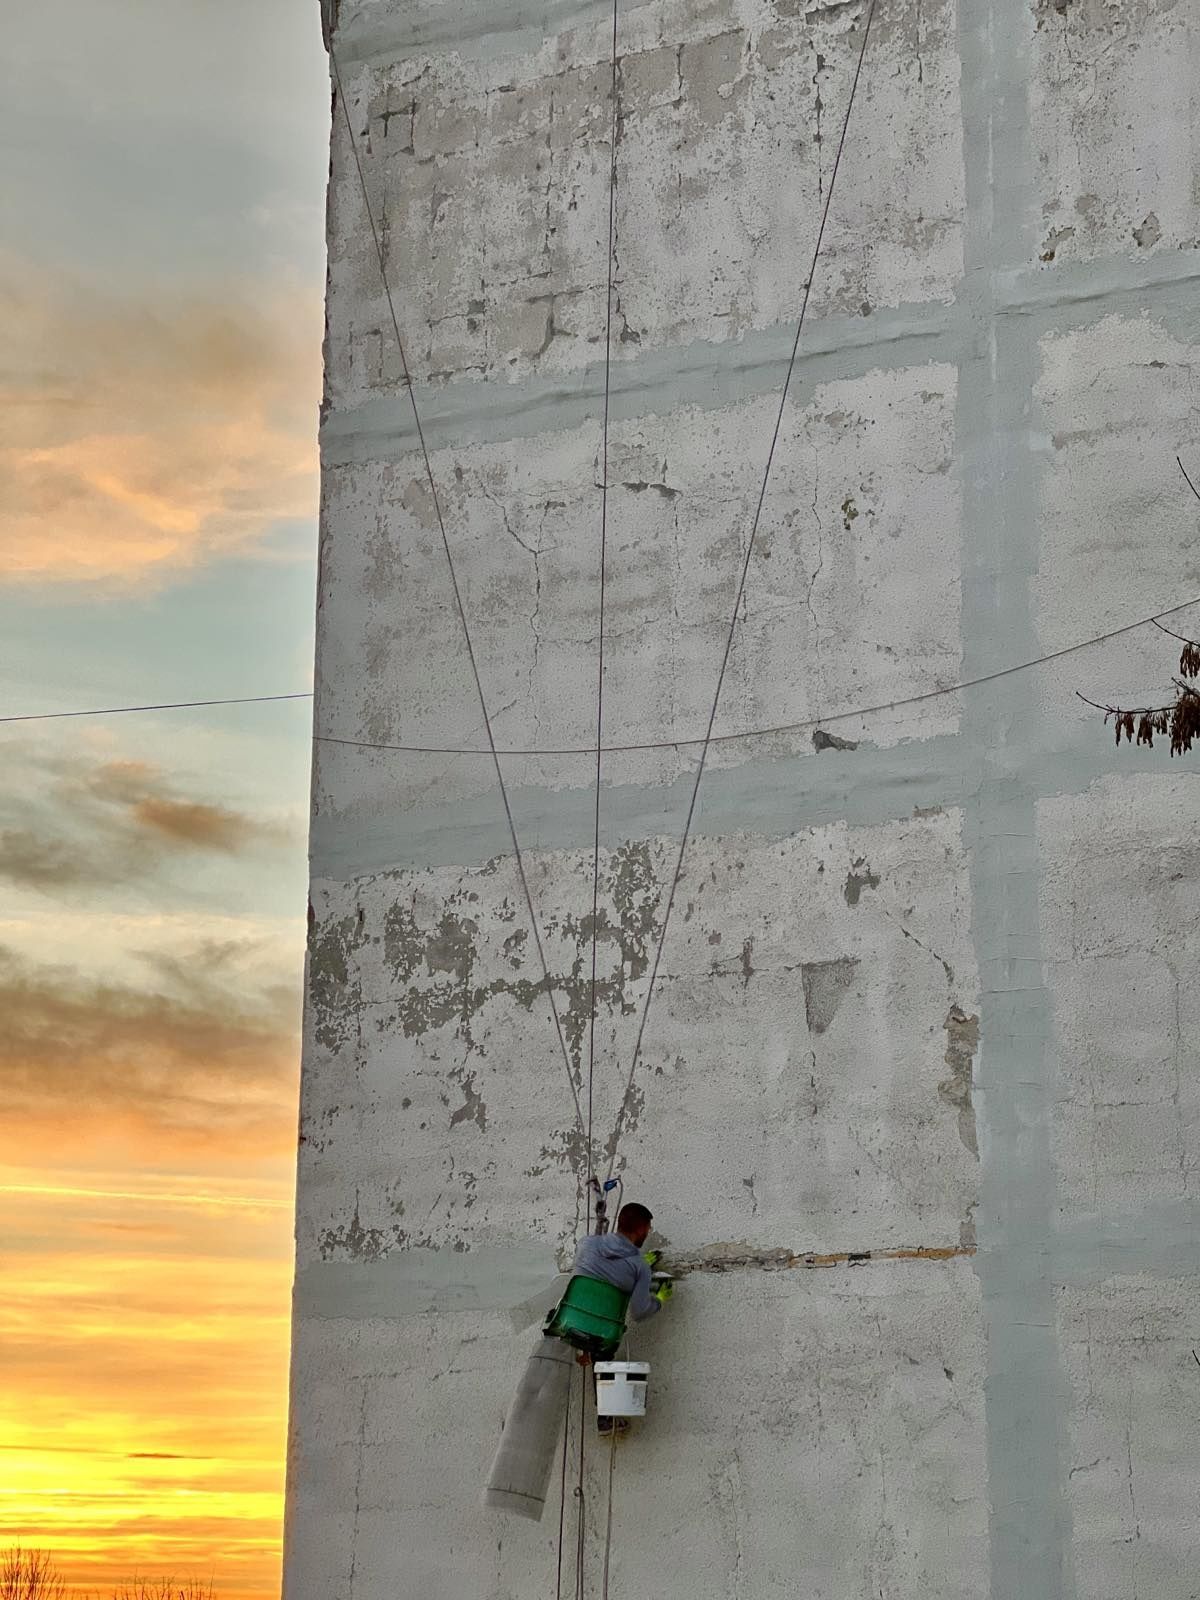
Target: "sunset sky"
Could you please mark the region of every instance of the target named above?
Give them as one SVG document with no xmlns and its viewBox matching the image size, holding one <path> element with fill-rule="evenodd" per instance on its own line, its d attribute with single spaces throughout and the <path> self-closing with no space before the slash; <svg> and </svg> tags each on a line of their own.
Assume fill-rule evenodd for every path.
<svg viewBox="0 0 1200 1600">
<path fill-rule="evenodd" d="M 0 1156 L 0 1548 L 17 1541 L 50 1549 L 78 1592 L 103 1594 L 134 1572 L 212 1577 L 222 1600 L 278 1596 L 310 710 L 304 700 L 281 704 L 0 726 L 0 1051 L 5 1089 Z M 6 14 L 0 102 L 0 190 L 6 195 L 0 275 L 6 337 L 0 364 L 0 715 L 303 690 L 311 683 L 328 84 L 317 0 L 47 0 Z"/>
</svg>

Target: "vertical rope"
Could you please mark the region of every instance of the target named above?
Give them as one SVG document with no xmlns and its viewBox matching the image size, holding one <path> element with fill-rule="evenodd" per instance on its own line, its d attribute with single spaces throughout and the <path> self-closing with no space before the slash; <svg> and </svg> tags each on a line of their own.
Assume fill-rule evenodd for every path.
<svg viewBox="0 0 1200 1600">
<path fill-rule="evenodd" d="M 459 618 L 510 837 L 515 862 L 544 979 L 545 989 L 568 1079 L 580 1135 L 586 1138 L 586 1126 L 564 1033 L 555 998 L 539 924 L 534 907 L 510 801 L 468 623 L 421 418 L 394 301 L 382 245 L 370 199 L 360 153 L 349 112 L 336 54 L 331 45 L 330 61 L 362 195 L 401 364 L 404 385 L 408 393 L 427 480 Z"/>
<path fill-rule="evenodd" d="M 576 1550 L 576 1583 L 575 1600 L 584 1600 L 585 1554 L 585 1445 L 587 1421 L 586 1390 L 588 1368 L 581 1367 L 579 1422 L 578 1481 L 576 1491 L 577 1511 Z"/>
<path fill-rule="evenodd" d="M 572 1380 L 568 1382 L 560 1478 L 560 1510 L 558 1532 L 556 1578 L 556 1600 L 562 1600 L 562 1588 L 567 1468 L 570 1436 Z"/>
<path fill-rule="evenodd" d="M 610 92 L 612 104 L 609 181 L 608 234 L 606 270 L 606 319 L 603 423 L 601 460 L 601 503 L 599 585 L 599 611 L 592 892 L 590 1015 L 588 1041 L 587 1121 L 587 1158 L 589 1175 L 594 1172 L 593 1128 L 593 1095 L 597 993 L 597 972 L 602 753 L 603 745 L 604 674 L 607 527 L 609 482 L 609 429 L 610 417 L 614 250 L 615 240 L 615 198 L 619 120 L 617 43 L 619 0 L 613 0 Z M 588 1229 L 590 1233 L 592 1194 L 588 1189 Z"/>
<path fill-rule="evenodd" d="M 613 1494 L 616 1440 L 618 1431 L 614 1420 L 610 1441 L 607 1498 L 607 1514 L 602 1577 L 602 1600 L 609 1600 L 609 1580 L 613 1517 Z"/>
<path fill-rule="evenodd" d="M 645 1028 L 655 990 L 665 941 L 680 879 L 723 686 L 756 539 L 806 315 L 864 59 L 877 0 L 870 0 L 863 36 L 819 227 L 769 449 L 731 615 L 705 736 L 700 755 L 656 949 L 648 987 L 638 1027 L 632 1061 L 610 1145 L 609 1177 L 615 1168 L 618 1145 L 628 1112 L 635 1074 L 640 1061 Z"/>
</svg>

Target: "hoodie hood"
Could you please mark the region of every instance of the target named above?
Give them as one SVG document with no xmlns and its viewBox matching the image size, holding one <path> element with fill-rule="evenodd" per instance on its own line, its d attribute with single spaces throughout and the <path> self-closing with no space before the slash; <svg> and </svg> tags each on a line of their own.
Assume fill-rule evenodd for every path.
<svg viewBox="0 0 1200 1600">
<path fill-rule="evenodd" d="M 609 1260 L 617 1260 L 640 1257 L 641 1252 L 638 1246 L 619 1234 L 608 1234 L 595 1239 L 593 1247 L 599 1257 Z"/>
</svg>

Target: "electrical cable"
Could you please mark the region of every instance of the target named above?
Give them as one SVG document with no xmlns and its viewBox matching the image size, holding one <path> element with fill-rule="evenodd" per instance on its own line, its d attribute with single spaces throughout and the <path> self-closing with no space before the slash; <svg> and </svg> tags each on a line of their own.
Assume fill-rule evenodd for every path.
<svg viewBox="0 0 1200 1600">
<path fill-rule="evenodd" d="M 876 0 L 869 1 L 861 44 L 816 239 L 809 275 L 805 284 L 797 328 L 780 397 L 779 406 L 740 575 L 707 726 L 661 926 L 653 964 L 635 1041 L 630 1070 L 611 1139 L 608 1177 L 612 1175 L 630 1101 L 674 902 L 680 880 L 719 702 L 757 536 L 760 520 L 809 302 L 873 20 Z"/>
<path fill-rule="evenodd" d="M 1199 594 L 1177 604 L 1042 655 L 951 684 L 893 700 L 844 709 L 793 722 L 713 734 L 707 743 L 716 744 L 747 741 L 798 732 L 840 721 L 858 719 L 971 690 L 1085 650 L 1175 615 L 1200 603 Z M 0 724 L 34 723 L 49 720 L 271 702 L 312 698 L 312 691 L 289 694 L 201 700 L 40 713 L 0 715 Z M 474 746 L 426 746 L 358 740 L 331 735 L 314 734 L 313 742 L 400 753 L 492 757 L 490 748 Z M 703 735 L 678 739 L 604 745 L 603 755 L 674 750 L 704 745 Z M 595 757 L 595 745 L 552 747 L 497 747 L 496 754 L 502 757 Z"/>
<path fill-rule="evenodd" d="M 329 58 L 359 181 L 401 363 L 404 384 L 409 395 L 417 435 L 455 601 L 513 849 L 513 854 L 544 979 L 546 994 L 561 1051 L 581 1136 L 585 1135 L 584 1117 L 557 1004 L 513 815 L 460 589 L 420 414 L 395 307 L 385 259 L 335 52 L 331 41 Z"/>
<path fill-rule="evenodd" d="M 615 201 L 619 120 L 617 43 L 619 0 L 612 0 L 611 92 L 612 108 L 608 202 L 608 223 L 606 276 L 606 312 L 603 419 L 601 458 L 601 490 L 598 647 L 595 763 L 594 831 L 593 836 L 590 1010 L 588 1037 L 587 1115 L 587 1173 L 594 1176 L 593 1125 L 593 1096 L 596 1031 L 602 752 L 603 748 L 604 662 L 611 375 L 614 247 L 615 243 Z M 591 1231 L 592 1190 L 589 1182 L 587 1193 L 587 1229 Z"/>
<path fill-rule="evenodd" d="M 0 715 L 0 724 L 28 723 L 64 719 L 133 714 L 170 710 L 281 702 L 313 699 L 312 691 L 279 694 L 193 700 L 177 702 L 132 705 L 28 714 Z"/>
<path fill-rule="evenodd" d="M 951 684 L 886 701 L 838 710 L 791 722 L 714 734 L 706 741 L 702 735 L 677 739 L 604 745 L 603 755 L 666 751 L 713 744 L 727 744 L 786 735 L 849 720 L 856 720 L 962 693 L 1044 665 L 1153 624 L 1200 603 L 1200 594 L 1176 605 L 1041 655 Z M 419 746 L 356 740 L 330 735 L 313 735 L 316 742 L 410 754 L 490 756 L 488 749 L 470 746 Z M 512 757 L 582 757 L 596 754 L 593 746 L 499 748 L 498 755 Z"/>
</svg>

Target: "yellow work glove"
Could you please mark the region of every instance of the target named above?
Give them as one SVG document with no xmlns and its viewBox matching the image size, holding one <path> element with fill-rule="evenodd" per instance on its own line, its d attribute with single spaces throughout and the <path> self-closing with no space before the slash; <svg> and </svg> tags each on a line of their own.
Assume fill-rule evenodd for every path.
<svg viewBox="0 0 1200 1600">
<path fill-rule="evenodd" d="M 656 1249 L 652 1249 L 643 1253 L 643 1258 L 652 1270 L 656 1267 L 661 1257 L 662 1252 Z"/>
<path fill-rule="evenodd" d="M 652 1293 L 652 1297 L 658 1301 L 660 1306 L 664 1306 L 672 1297 L 674 1286 L 670 1280 L 666 1280 L 658 1285 Z"/>
</svg>

